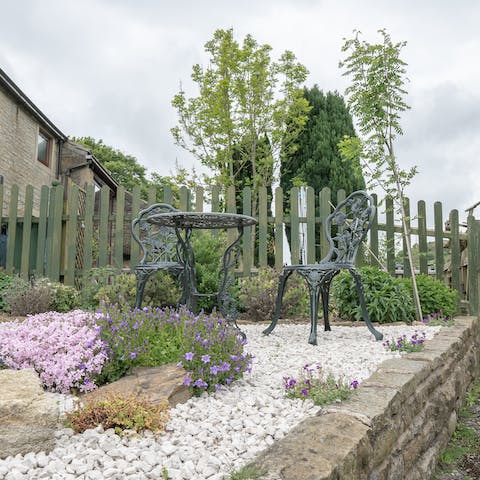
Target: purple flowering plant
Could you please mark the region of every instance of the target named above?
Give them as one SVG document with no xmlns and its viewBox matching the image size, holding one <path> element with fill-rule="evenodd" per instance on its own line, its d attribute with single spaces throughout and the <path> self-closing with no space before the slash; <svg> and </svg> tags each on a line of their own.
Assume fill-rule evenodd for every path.
<svg viewBox="0 0 480 480">
<path fill-rule="evenodd" d="M 49 390 L 67 393 L 73 388 L 83 392 L 92 390 L 96 387 L 94 378 L 100 373 L 107 358 L 106 345 L 99 336 L 99 329 L 96 315 L 88 312 L 77 310 L 67 313 L 48 312 L 27 317 L 23 322 L 15 321 L 3 324 L 0 333 L 0 356 L 7 367 L 14 369 L 33 368 L 39 375 L 45 387 Z"/>
<path fill-rule="evenodd" d="M 447 326 L 449 327 L 454 325 L 454 322 L 452 318 L 447 316 L 442 313 L 444 312 L 440 312 L 436 313 L 432 313 L 428 315 L 424 318 L 422 319 L 422 323 L 426 325 L 433 326 Z"/>
<path fill-rule="evenodd" d="M 239 335 L 237 330 L 230 326 L 216 311 L 208 315 L 203 313 L 196 315 L 181 309 L 180 313 L 185 319 L 185 348 L 186 352 L 178 364 L 188 372 L 183 384 L 193 387 L 194 394 L 200 394 L 204 391 L 212 392 L 218 390 L 223 385 L 228 385 L 251 370 L 252 356 L 244 353 L 245 340 Z"/>
<path fill-rule="evenodd" d="M 115 381 L 125 375 L 135 366 L 156 366 L 178 361 L 181 357 L 184 342 L 182 326 L 178 315 L 174 310 L 155 308 L 132 309 L 124 303 L 118 304 L 103 304 L 99 317 L 100 333 L 102 338 L 108 346 L 108 360 L 98 378 L 98 384 Z"/>
<path fill-rule="evenodd" d="M 283 378 L 285 391 L 285 395 L 289 398 L 311 399 L 317 405 L 324 405 L 343 400 L 349 397 L 353 390 L 357 388 L 359 383 L 356 379 L 349 383 L 341 379 L 337 379 L 331 374 L 325 374 L 320 365 L 315 366 L 307 364 L 302 369 L 297 378 L 287 376 Z"/>
<path fill-rule="evenodd" d="M 384 347 L 392 351 L 413 352 L 417 352 L 423 350 L 426 337 L 426 333 L 423 331 L 420 335 L 416 329 L 414 333 L 408 339 L 406 334 L 399 337 L 395 340 L 386 340 L 383 344 Z"/>
<path fill-rule="evenodd" d="M 208 315 L 203 312 L 197 315 L 183 308 L 179 310 L 148 308 L 132 310 L 124 305 L 106 305 L 99 320 L 101 327 L 101 336 L 109 346 L 108 360 L 102 373 L 102 381 L 111 381 L 121 377 L 134 366 L 155 366 L 175 362 L 188 372 L 184 380 L 185 385 L 192 387 L 196 395 L 204 391 L 214 391 L 222 385 L 231 383 L 242 376 L 244 372 L 250 370 L 251 356 L 244 354 L 243 349 L 245 343 L 233 328 L 220 316 L 215 312 Z"/>
<path fill-rule="evenodd" d="M 185 309 L 156 309 L 148 308 L 132 310 L 124 305 L 105 305 L 102 311 L 95 314 L 78 310 L 67 313 L 50 312 L 29 317 L 22 322 L 15 321 L 2 324 L 0 330 L 0 357 L 4 366 L 15 369 L 34 368 L 47 389 L 64 393 L 76 389 L 82 392 L 92 390 L 103 383 L 113 381 L 128 373 L 133 366 L 155 366 L 178 361 L 188 372 L 185 382 L 197 393 L 216 390 L 223 384 L 229 384 L 250 370 L 251 356 L 244 354 L 243 347 L 245 343 L 225 320 L 216 314 L 203 314 L 195 315 Z"/>
</svg>

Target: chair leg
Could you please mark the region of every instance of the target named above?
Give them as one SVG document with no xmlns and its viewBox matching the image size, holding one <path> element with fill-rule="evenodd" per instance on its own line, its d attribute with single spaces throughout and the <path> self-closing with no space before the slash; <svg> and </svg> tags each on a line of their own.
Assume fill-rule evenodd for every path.
<svg viewBox="0 0 480 480">
<path fill-rule="evenodd" d="M 262 333 L 266 335 L 270 334 L 276 326 L 277 323 L 280 316 L 281 309 L 284 289 L 287 280 L 293 272 L 293 270 L 284 270 L 280 276 L 279 281 L 278 287 L 277 296 L 273 318 L 271 323 Z"/>
<path fill-rule="evenodd" d="M 321 291 L 320 287 L 320 283 L 308 281 L 309 294 L 310 300 L 310 308 L 311 324 L 311 328 L 309 338 L 309 343 L 313 345 L 317 345 L 317 332 L 318 310 L 318 303 Z M 322 301 L 323 299 L 323 293 L 322 295 Z"/>
<path fill-rule="evenodd" d="M 142 302 L 144 293 L 145 286 L 148 279 L 153 272 L 149 271 L 150 272 L 142 271 L 138 271 L 136 272 L 137 282 L 135 308 L 140 309 L 141 307 Z"/>
<path fill-rule="evenodd" d="M 327 281 L 326 283 L 322 285 L 321 291 L 322 303 L 323 312 L 324 330 L 327 331 L 331 331 L 331 328 L 329 322 L 329 308 L 328 310 L 329 303 L 330 281 Z"/>
<path fill-rule="evenodd" d="M 371 323 L 369 315 L 367 311 L 366 306 L 363 288 L 363 284 L 362 284 L 360 275 L 355 270 L 349 270 L 350 274 L 352 275 L 355 280 L 357 292 L 359 297 L 363 317 L 368 329 L 374 336 L 376 340 L 383 340 L 383 334 L 376 330 Z"/>
</svg>

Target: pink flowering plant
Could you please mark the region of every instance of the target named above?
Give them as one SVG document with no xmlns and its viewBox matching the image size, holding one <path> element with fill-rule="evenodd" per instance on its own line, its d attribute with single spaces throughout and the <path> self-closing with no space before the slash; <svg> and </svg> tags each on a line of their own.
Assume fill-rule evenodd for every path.
<svg viewBox="0 0 480 480">
<path fill-rule="evenodd" d="M 348 398 L 354 389 L 358 387 L 359 383 L 356 379 L 349 383 L 341 379 L 337 379 L 331 374 L 326 374 L 322 369 L 320 365 L 315 366 L 307 364 L 302 369 L 298 377 L 287 376 L 283 378 L 285 391 L 285 395 L 289 398 L 311 399 L 317 405 L 324 405 L 343 400 Z"/>
<path fill-rule="evenodd" d="M 14 321 L 3 324 L 0 330 L 0 357 L 6 366 L 13 369 L 33 368 L 39 375 L 42 382 L 48 390 L 67 393 L 72 389 L 77 389 L 82 392 L 93 390 L 95 386 L 94 378 L 100 373 L 107 357 L 106 347 L 99 335 L 99 328 L 94 314 L 77 310 L 69 313 L 63 313 L 49 312 L 27 317 L 23 322 Z"/>
</svg>

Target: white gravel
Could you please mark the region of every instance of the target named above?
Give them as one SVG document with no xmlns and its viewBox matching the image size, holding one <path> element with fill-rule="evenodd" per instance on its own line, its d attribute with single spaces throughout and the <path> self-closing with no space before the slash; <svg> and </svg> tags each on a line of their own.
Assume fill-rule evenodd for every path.
<svg viewBox="0 0 480 480">
<path fill-rule="evenodd" d="M 104 432 L 101 427 L 76 436 L 68 428 L 57 432 L 56 448 L 46 456 L 44 452 L 0 460 L 0 480 L 41 479 L 162 479 L 167 470 L 169 480 L 217 480 L 228 478 L 230 472 L 237 470 L 274 442 L 282 437 L 304 418 L 314 415 L 318 409 L 310 400 L 288 399 L 284 397 L 283 376 L 296 376 L 305 364 L 319 364 L 327 371 L 350 382 L 357 379 L 360 383 L 371 375 L 384 359 L 399 357 L 399 353 L 387 351 L 382 345 L 382 341 L 376 342 L 366 328 L 333 326 L 331 332 L 323 332 L 319 327 L 318 346 L 308 345 L 309 325 L 281 325 L 268 337 L 261 335 L 262 325 L 241 326 L 248 338 L 247 350 L 255 356 L 251 373 L 224 390 L 197 398 L 193 398 L 171 410 L 171 419 L 164 434 L 156 438 L 148 432 L 139 438 L 117 436 L 112 430 Z M 428 340 L 442 327 L 380 326 L 386 339 L 393 339 L 403 334 L 411 335 L 416 330 L 427 333 Z"/>
</svg>

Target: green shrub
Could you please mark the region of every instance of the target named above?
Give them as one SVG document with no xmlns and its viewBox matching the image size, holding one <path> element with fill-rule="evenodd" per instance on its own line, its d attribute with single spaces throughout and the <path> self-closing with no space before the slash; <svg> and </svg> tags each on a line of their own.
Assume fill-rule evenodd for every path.
<svg viewBox="0 0 480 480">
<path fill-rule="evenodd" d="M 222 232 L 213 233 L 208 231 L 199 231 L 192 235 L 192 246 L 195 256 L 196 281 L 198 293 L 209 296 L 200 296 L 197 301 L 197 305 L 198 309 L 202 309 L 206 312 L 211 312 L 214 307 L 217 307 L 217 299 L 216 295 L 219 289 L 218 277 L 221 261 L 226 248 L 226 235 Z M 235 293 L 231 292 L 235 298 Z"/>
<path fill-rule="evenodd" d="M 4 299 L 7 305 L 6 309 L 13 315 L 21 316 L 31 315 L 51 311 L 54 303 L 55 291 L 48 282 L 48 279 L 34 279 L 30 282 L 26 281 L 20 277 L 16 276 L 12 278 L 11 284 L 6 289 L 4 295 Z"/>
<path fill-rule="evenodd" d="M 170 416 L 168 411 L 169 407 L 166 399 L 155 404 L 147 399 L 143 399 L 133 394 L 126 395 L 114 394 L 98 399 L 93 398 L 85 401 L 84 405 L 71 412 L 66 413 L 66 425 L 78 433 L 94 428 L 101 424 L 104 429 L 114 428 L 117 434 L 127 429 L 139 432 L 146 430 L 154 432 L 163 431 Z"/>
<path fill-rule="evenodd" d="M 367 310 L 372 321 L 383 323 L 403 321 L 412 322 L 415 315 L 412 296 L 404 281 L 393 277 L 386 272 L 371 266 L 366 266 L 359 269 L 363 284 Z M 362 318 L 361 309 L 354 280 L 348 271 L 342 271 L 334 280 L 332 286 L 332 297 L 339 315 L 343 319 L 358 320 Z"/>
<path fill-rule="evenodd" d="M 133 273 L 121 272 L 120 270 L 109 267 L 91 269 L 85 276 L 80 294 L 80 301 L 82 309 L 91 310 L 96 310 L 104 303 L 110 304 L 119 303 L 126 305 L 133 308 L 135 304 L 136 294 L 136 275 Z M 176 306 L 180 297 L 181 289 L 179 281 L 171 272 L 160 270 L 151 275 L 145 286 L 142 306 L 167 307 Z"/>
<path fill-rule="evenodd" d="M 53 310 L 59 312 L 68 312 L 77 309 L 80 305 L 80 299 L 79 292 L 72 286 L 68 286 L 61 283 L 52 283 L 50 285 L 54 293 L 54 297 L 52 307 Z"/>
<path fill-rule="evenodd" d="M 180 294 L 180 287 L 176 278 L 170 273 L 166 271 L 158 271 L 151 275 L 146 284 L 143 297 L 142 306 L 170 307 L 177 304 Z M 133 308 L 135 304 L 136 296 L 136 283 L 137 281 L 135 273 L 119 273 L 111 279 L 111 283 L 106 284 L 100 287 L 94 298 L 98 307 L 104 303 L 110 304 L 121 303 Z"/>
<path fill-rule="evenodd" d="M 5 311 L 8 306 L 4 298 L 5 293 L 10 286 L 12 282 L 12 276 L 2 271 L 0 271 L 0 311 Z"/>
<path fill-rule="evenodd" d="M 85 310 L 96 310 L 99 306 L 99 300 L 98 295 L 100 290 L 113 282 L 114 278 L 119 275 L 119 271 L 111 267 L 104 267 L 100 268 L 91 268 L 82 278 L 82 286 L 80 292 L 80 300 L 81 308 Z"/>
<path fill-rule="evenodd" d="M 271 320 L 274 312 L 277 295 L 279 275 L 274 269 L 270 267 L 260 268 L 257 275 L 246 278 L 240 279 L 239 298 L 243 309 L 250 320 L 254 321 Z M 287 282 L 283 297 L 281 316 L 306 316 L 309 304 L 306 286 L 301 278 L 293 274 Z"/>
<path fill-rule="evenodd" d="M 423 317 L 433 314 L 440 313 L 447 317 L 449 317 L 455 313 L 457 309 L 457 292 L 451 289 L 442 282 L 433 277 L 424 274 L 416 275 L 417 285 Z M 411 279 L 407 278 L 402 280 L 408 289 L 412 297 L 413 295 L 413 289 Z"/>
</svg>

